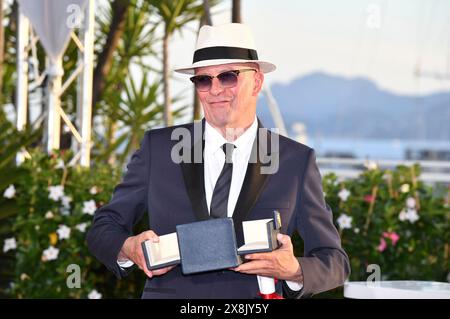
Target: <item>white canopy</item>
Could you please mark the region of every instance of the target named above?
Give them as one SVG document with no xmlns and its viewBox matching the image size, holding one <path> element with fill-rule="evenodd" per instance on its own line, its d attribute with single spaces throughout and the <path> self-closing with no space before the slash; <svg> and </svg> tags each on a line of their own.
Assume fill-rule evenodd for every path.
<svg viewBox="0 0 450 319">
<path fill-rule="evenodd" d="M 54 69 L 56 63 L 62 56 L 70 39 L 70 34 L 77 25 L 75 23 L 82 13 L 88 0 L 18 0 L 22 12 L 30 21 L 33 28 L 38 36 L 41 43 L 50 59 L 51 68 L 49 72 L 61 73 L 63 71 Z"/>
</svg>

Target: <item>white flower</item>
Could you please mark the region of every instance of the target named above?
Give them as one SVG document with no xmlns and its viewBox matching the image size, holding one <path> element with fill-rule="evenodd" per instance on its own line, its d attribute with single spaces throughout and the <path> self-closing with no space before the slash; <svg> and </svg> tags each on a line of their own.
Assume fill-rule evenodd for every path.
<svg viewBox="0 0 450 319">
<path fill-rule="evenodd" d="M 402 210 L 399 215 L 399 219 L 400 221 L 404 221 L 407 220 L 407 214 L 405 210 Z"/>
<path fill-rule="evenodd" d="M 47 211 L 46 215 L 45 213 L 45 218 L 47 219 L 51 219 L 55 216 L 54 215 L 51 211 Z"/>
<path fill-rule="evenodd" d="M 63 206 L 63 207 L 67 209 L 70 208 L 70 203 L 72 200 L 73 199 L 69 196 L 65 196 L 65 195 L 61 198 Z"/>
<path fill-rule="evenodd" d="M 16 192 L 14 185 L 11 184 L 5 191 L 3 195 L 5 198 L 9 198 L 9 199 L 14 197 Z"/>
<path fill-rule="evenodd" d="M 59 251 L 60 250 L 52 246 L 50 246 L 50 247 L 43 251 L 42 258 L 43 261 L 47 261 L 54 260 L 58 258 Z"/>
<path fill-rule="evenodd" d="M 35 230 L 38 231 L 40 230 L 40 225 L 35 225 Z"/>
<path fill-rule="evenodd" d="M 365 167 L 369 170 L 374 170 L 378 168 L 378 166 L 376 162 L 372 161 L 366 161 L 364 164 Z"/>
<path fill-rule="evenodd" d="M 64 166 L 64 161 L 61 159 L 59 159 L 57 165 L 54 167 L 57 169 L 64 169 L 65 165 Z"/>
<path fill-rule="evenodd" d="M 340 228 L 342 229 L 346 229 L 346 228 L 350 229 L 351 227 L 352 219 L 353 218 L 345 214 L 342 214 L 337 220 L 338 223 Z"/>
<path fill-rule="evenodd" d="M 4 243 L 3 252 L 5 253 L 10 250 L 13 250 L 17 248 L 17 243 L 15 238 L 13 237 L 11 238 L 5 239 Z"/>
<path fill-rule="evenodd" d="M 59 225 L 58 229 L 57 230 L 58 235 L 59 239 L 68 239 L 70 236 L 71 229 L 65 225 Z"/>
<path fill-rule="evenodd" d="M 92 186 L 94 187 L 91 187 L 90 192 L 91 195 L 94 195 L 98 193 L 98 188 L 96 186 Z"/>
<path fill-rule="evenodd" d="M 86 229 L 87 225 L 87 223 L 85 222 L 80 224 L 79 224 L 74 227 L 81 232 L 83 232 L 84 233 Z"/>
<path fill-rule="evenodd" d="M 326 192 L 323 192 L 324 199 L 327 195 Z"/>
<path fill-rule="evenodd" d="M 100 299 L 102 298 L 102 294 L 98 292 L 98 291 L 94 289 L 95 290 L 93 290 L 88 294 L 88 298 L 91 299 Z"/>
<path fill-rule="evenodd" d="M 410 185 L 406 183 L 404 184 L 400 187 L 400 191 L 403 193 L 408 193 L 410 190 Z"/>
<path fill-rule="evenodd" d="M 96 210 L 97 209 L 96 204 L 94 200 L 89 200 L 91 201 L 85 201 L 83 204 L 83 213 L 85 214 L 94 215 L 94 214 Z"/>
<path fill-rule="evenodd" d="M 408 219 L 410 223 L 412 223 L 416 222 L 419 218 L 419 216 L 416 210 L 414 209 L 408 209 L 407 215 L 407 219 Z"/>
<path fill-rule="evenodd" d="M 416 202 L 415 198 L 411 197 L 408 197 L 406 201 L 406 204 L 408 208 L 415 208 L 416 206 Z"/>
<path fill-rule="evenodd" d="M 20 276 L 21 281 L 23 281 L 31 278 L 25 273 L 22 273 Z"/>
<path fill-rule="evenodd" d="M 419 216 L 416 210 L 411 208 L 408 208 L 405 212 L 404 208 L 400 213 L 399 216 L 399 220 L 402 221 L 408 221 L 411 223 L 415 223 L 419 218 Z"/>
<path fill-rule="evenodd" d="M 346 189 L 345 188 L 341 190 L 338 194 L 339 198 L 344 202 L 347 201 L 347 200 L 351 193 Z"/>
<path fill-rule="evenodd" d="M 360 231 L 360 229 L 359 228 L 355 228 L 354 231 L 357 235 Z"/>
<path fill-rule="evenodd" d="M 63 197 L 64 195 L 64 187 L 60 185 L 56 186 L 49 186 L 48 188 L 49 194 L 49 198 L 55 201 L 57 201 Z"/>
</svg>

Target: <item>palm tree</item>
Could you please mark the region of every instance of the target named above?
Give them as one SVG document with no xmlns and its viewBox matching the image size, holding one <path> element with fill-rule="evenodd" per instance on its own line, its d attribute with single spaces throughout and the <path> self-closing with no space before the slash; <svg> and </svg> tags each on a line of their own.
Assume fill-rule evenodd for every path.
<svg viewBox="0 0 450 319">
<path fill-rule="evenodd" d="M 210 5 L 208 0 L 203 0 L 203 4 L 204 12 L 202 16 L 201 23 L 201 25 L 213 25 L 210 11 Z"/>
<path fill-rule="evenodd" d="M 15 76 L 14 76 L 16 65 L 16 61 L 14 56 L 16 39 L 16 24 L 17 10 L 18 6 L 16 1 L 14 1 L 10 4 L 2 0 L 0 0 L 2 10 L 0 10 L 0 86 L 0 107 L 7 103 L 11 103 L 14 104 Z"/>
<path fill-rule="evenodd" d="M 171 37 L 175 31 L 181 31 L 185 24 L 194 20 L 199 20 L 203 13 L 203 2 L 196 0 L 167 0 L 163 1 L 159 0 L 148 0 L 151 5 L 155 8 L 164 26 L 163 37 L 163 62 L 164 110 L 164 122 L 167 127 L 173 124 L 171 105 L 169 79 L 169 68 L 170 64 L 169 59 L 169 43 Z"/>
<path fill-rule="evenodd" d="M 155 79 L 153 83 L 148 83 L 149 75 L 144 71 L 140 85 L 137 84 L 133 76 L 128 76 L 122 91 L 118 92 L 116 96 L 112 96 L 113 101 L 119 101 L 114 116 L 117 120 L 118 126 L 118 135 L 116 143 L 117 147 L 124 146 L 124 149 L 119 157 L 119 163 L 123 163 L 126 159 L 128 154 L 139 147 L 139 142 L 143 136 L 144 131 L 151 127 L 161 123 L 162 105 L 156 101 L 159 95 L 161 87 L 159 79 Z"/>
<path fill-rule="evenodd" d="M 95 131 L 95 138 L 98 142 L 93 155 L 98 160 L 106 161 L 113 165 L 116 159 L 115 152 L 124 141 L 117 139 L 117 132 L 119 128 L 118 105 L 120 102 L 120 94 L 122 94 L 126 85 L 126 79 L 129 77 L 130 69 L 136 66 L 147 71 L 157 71 L 142 60 L 145 57 L 157 56 L 153 45 L 158 42 L 155 31 L 156 25 L 151 19 L 152 13 L 149 5 L 146 1 L 132 0 L 124 22 L 120 38 L 118 41 L 112 54 L 108 72 L 103 79 L 103 95 L 98 99 L 96 115 L 102 119 L 102 131 Z M 109 27 L 113 20 L 113 11 L 112 7 L 106 7 L 104 11 L 99 13 L 99 34 L 103 35 L 108 33 Z M 100 39 L 99 43 L 103 43 Z"/>
<path fill-rule="evenodd" d="M 150 77 L 147 71 L 143 71 L 141 83 L 137 83 L 136 76 L 129 74 L 127 77 L 122 91 L 109 94 L 105 98 L 110 101 L 110 105 L 115 104 L 117 105 L 108 116 L 114 117 L 117 122 L 117 139 L 109 150 L 123 149 L 118 157 L 118 164 L 123 165 L 131 152 L 137 149 L 145 131 L 152 127 L 162 124 L 162 113 L 163 105 L 158 100 L 162 89 L 160 77 L 155 78 L 150 82 Z M 184 110 L 184 106 L 173 113 L 176 116 Z"/>
<path fill-rule="evenodd" d="M 239 0 L 233 0 L 232 3 L 232 22 L 235 23 L 242 23 L 241 12 L 241 1 Z"/>
<path fill-rule="evenodd" d="M 4 16 L 3 5 L 3 0 L 0 0 L 0 65 L 3 65 L 4 59 L 4 33 L 3 20 Z M 3 68 L 0 68 L 0 106 L 2 103 L 2 99 L 3 101 L 2 94 L 2 86 L 3 72 Z"/>
<path fill-rule="evenodd" d="M 212 21 L 209 2 L 208 0 L 203 0 L 203 4 L 204 12 L 201 19 L 200 20 L 199 30 L 204 25 L 213 25 Z M 195 88 L 194 87 L 193 100 L 193 120 L 199 120 L 201 116 L 201 111 L 200 102 L 198 96 L 197 96 Z"/>
<path fill-rule="evenodd" d="M 102 50 L 98 56 L 98 61 L 93 74 L 93 83 L 92 104 L 94 108 L 96 104 L 100 99 L 106 84 L 106 78 L 111 69 L 113 60 L 113 54 L 116 50 L 123 32 L 127 14 L 131 4 L 130 0 L 114 0 L 111 6 L 112 12 L 112 18 L 106 40 Z"/>
</svg>

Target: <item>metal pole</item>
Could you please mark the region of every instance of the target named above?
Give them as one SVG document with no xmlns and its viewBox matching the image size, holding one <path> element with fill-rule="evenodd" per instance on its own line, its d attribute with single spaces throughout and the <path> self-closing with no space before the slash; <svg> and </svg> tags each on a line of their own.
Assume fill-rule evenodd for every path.
<svg viewBox="0 0 450 319">
<path fill-rule="evenodd" d="M 93 75 L 93 54 L 94 32 L 94 18 L 95 0 L 90 0 L 86 6 L 86 10 L 82 40 L 84 48 L 83 54 L 84 66 L 81 78 L 82 78 L 81 85 L 81 105 L 78 104 L 79 109 L 81 106 L 81 133 L 82 139 L 80 165 L 86 167 L 90 167 L 90 161 L 91 138 L 92 108 L 92 89 L 93 85 L 92 81 Z"/>
<path fill-rule="evenodd" d="M 60 107 L 60 100 L 62 81 L 62 75 L 59 74 L 59 70 L 62 70 L 62 57 L 56 61 L 54 65 L 50 65 L 49 80 L 48 79 L 47 94 L 48 123 L 47 128 L 47 152 L 50 153 L 55 149 L 59 149 L 60 145 L 60 136 L 61 118 L 57 109 Z"/>
<path fill-rule="evenodd" d="M 278 132 L 282 135 L 287 137 L 287 131 L 277 103 L 272 94 L 270 88 L 267 84 L 264 89 L 264 92 L 266 96 L 268 105 L 273 119 L 276 126 L 280 131 Z"/>
<path fill-rule="evenodd" d="M 28 92 L 28 52 L 26 48 L 29 41 L 29 32 L 30 26 L 29 21 L 21 12 L 19 7 L 18 12 L 17 41 L 17 61 L 16 68 L 17 66 L 16 94 L 17 122 L 16 120 L 17 129 L 20 131 L 24 129 L 27 123 L 27 114 Z M 16 163 L 20 164 L 25 160 L 23 155 L 20 151 L 16 157 Z"/>
</svg>

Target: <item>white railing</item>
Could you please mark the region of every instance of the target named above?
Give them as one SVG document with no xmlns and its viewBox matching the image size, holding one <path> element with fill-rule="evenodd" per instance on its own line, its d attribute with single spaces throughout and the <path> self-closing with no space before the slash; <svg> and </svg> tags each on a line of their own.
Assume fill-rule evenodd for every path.
<svg viewBox="0 0 450 319">
<path fill-rule="evenodd" d="M 450 183 L 450 162 L 446 161 L 424 161 L 402 160 L 372 160 L 340 158 L 331 158 L 319 157 L 317 160 L 321 174 L 324 175 L 331 172 L 344 179 L 357 177 L 361 172 L 365 170 L 367 166 L 376 164 L 381 169 L 392 169 L 400 165 L 411 166 L 415 164 L 419 164 L 421 168 L 420 180 L 429 183 Z"/>
</svg>

